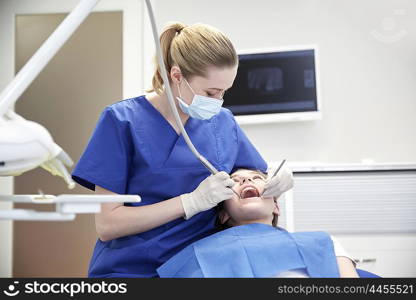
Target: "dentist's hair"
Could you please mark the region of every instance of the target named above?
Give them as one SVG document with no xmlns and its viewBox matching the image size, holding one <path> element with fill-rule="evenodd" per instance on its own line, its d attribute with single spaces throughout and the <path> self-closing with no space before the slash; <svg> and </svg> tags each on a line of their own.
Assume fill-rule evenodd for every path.
<svg viewBox="0 0 416 300">
<path fill-rule="evenodd" d="M 206 77 L 205 73 L 207 68 L 212 66 L 220 68 L 227 67 L 232 67 L 238 65 L 238 56 L 233 45 L 227 36 L 212 26 L 200 23 L 193 24 L 188 26 L 179 22 L 169 24 L 160 35 L 161 50 L 168 75 L 173 66 L 178 66 L 183 76 L 188 79 L 194 76 L 199 76 Z M 155 92 L 160 95 L 164 92 L 164 86 L 160 71 L 160 67 L 155 56 L 155 61 L 156 69 L 152 79 L 152 88 L 147 90 L 147 92 Z"/>
</svg>

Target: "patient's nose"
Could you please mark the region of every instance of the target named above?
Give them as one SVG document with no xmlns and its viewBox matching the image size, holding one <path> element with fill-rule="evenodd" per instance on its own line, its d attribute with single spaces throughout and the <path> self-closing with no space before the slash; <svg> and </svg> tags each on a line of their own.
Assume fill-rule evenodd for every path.
<svg viewBox="0 0 416 300">
<path fill-rule="evenodd" d="M 252 182 L 254 181 L 250 178 L 245 178 L 242 180 L 242 184 L 246 183 L 247 182 Z"/>
</svg>

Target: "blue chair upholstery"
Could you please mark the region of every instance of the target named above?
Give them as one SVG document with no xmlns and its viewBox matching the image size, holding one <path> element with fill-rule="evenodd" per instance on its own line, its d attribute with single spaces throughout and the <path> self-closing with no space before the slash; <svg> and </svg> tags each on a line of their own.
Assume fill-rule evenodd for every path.
<svg viewBox="0 0 416 300">
<path fill-rule="evenodd" d="M 381 278 L 381 277 L 375 274 L 368 271 L 367 271 L 360 269 L 356 269 L 357 272 L 360 278 Z"/>
</svg>

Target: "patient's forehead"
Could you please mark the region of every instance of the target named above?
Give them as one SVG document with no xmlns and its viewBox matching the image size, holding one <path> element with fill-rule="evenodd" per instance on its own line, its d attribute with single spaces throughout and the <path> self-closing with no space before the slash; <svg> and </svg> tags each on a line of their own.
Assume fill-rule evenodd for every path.
<svg viewBox="0 0 416 300">
<path fill-rule="evenodd" d="M 264 178 L 266 178 L 266 175 L 260 171 L 256 170 L 243 169 L 239 169 L 232 173 L 230 177 L 233 178 L 233 177 L 246 176 L 259 175 L 263 177 Z"/>
</svg>

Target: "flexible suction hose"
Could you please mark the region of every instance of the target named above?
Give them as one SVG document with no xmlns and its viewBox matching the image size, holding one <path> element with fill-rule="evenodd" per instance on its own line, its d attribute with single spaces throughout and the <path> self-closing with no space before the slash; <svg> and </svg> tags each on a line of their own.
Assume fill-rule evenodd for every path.
<svg viewBox="0 0 416 300">
<path fill-rule="evenodd" d="M 199 153 L 192 143 L 183 125 L 176 107 L 174 99 L 163 58 L 158 34 L 154 16 L 150 0 L 146 0 L 146 3 L 151 24 L 152 28 L 153 35 L 156 47 L 156 54 L 158 61 L 162 78 L 164 83 L 164 85 L 169 103 L 177 125 L 179 127 L 180 131 L 184 138 L 187 145 L 192 152 L 209 171 L 213 174 L 218 173 L 218 170 L 204 157 Z"/>
</svg>

